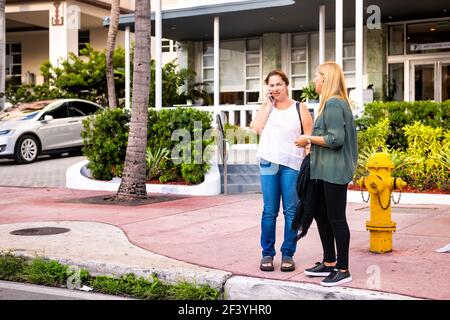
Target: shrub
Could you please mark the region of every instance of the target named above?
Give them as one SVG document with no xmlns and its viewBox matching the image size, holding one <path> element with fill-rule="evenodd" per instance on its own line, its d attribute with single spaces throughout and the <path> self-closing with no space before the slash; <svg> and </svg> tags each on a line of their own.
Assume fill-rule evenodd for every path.
<svg viewBox="0 0 450 320">
<path fill-rule="evenodd" d="M 74 93 L 70 93 L 65 91 L 58 88 L 51 88 L 46 84 L 41 85 L 25 85 L 15 88 L 8 88 L 6 91 L 6 97 L 9 102 L 14 105 L 21 103 L 32 102 L 37 101 L 58 99 L 71 98 L 75 98 L 78 96 Z"/>
<path fill-rule="evenodd" d="M 407 125 L 402 128 L 407 141 L 407 146 L 406 151 L 390 148 L 386 144 L 386 138 L 389 132 L 389 121 L 385 119 L 374 125 L 369 127 L 366 131 L 357 133 L 360 144 L 357 169 L 355 175 L 356 179 L 368 174 L 366 167 L 367 160 L 376 152 L 377 147 L 382 147 L 383 151 L 388 153 L 394 165 L 394 170 L 393 175 L 401 178 L 408 183 L 409 186 L 422 190 L 436 188 L 448 189 L 450 174 L 450 131 L 440 127 L 434 128 L 425 125 L 417 121 L 411 125 Z"/>
<path fill-rule="evenodd" d="M 208 162 L 212 155 L 210 151 L 214 139 L 208 135 L 212 132 L 211 124 L 212 116 L 208 113 L 189 108 L 178 108 L 176 109 L 164 109 L 158 112 L 154 109 L 149 109 L 148 136 L 147 148 L 148 154 L 147 162 L 149 179 L 159 178 L 161 183 L 183 180 L 190 184 L 196 184 L 201 182 L 210 167 Z M 128 134 L 129 115 L 121 109 L 106 110 L 94 117 L 90 117 L 83 122 L 84 129 L 82 133 L 83 143 L 83 151 L 89 161 L 88 167 L 95 179 L 104 180 L 111 180 L 114 176 L 121 177 L 124 164 Z M 177 133 L 184 139 L 177 140 Z"/>
<path fill-rule="evenodd" d="M 374 102 L 366 105 L 364 112 L 361 118 L 356 120 L 357 127 L 360 131 L 364 131 L 369 127 L 374 125 L 384 118 L 389 119 L 390 127 L 390 132 L 387 138 L 387 146 L 406 151 L 407 145 L 406 137 L 402 129 L 405 125 L 409 125 L 420 120 L 423 124 L 434 128 L 439 127 L 448 128 L 449 124 L 450 100 L 442 103 L 438 103 L 430 101 L 402 102 Z"/>
<path fill-rule="evenodd" d="M 166 148 L 159 147 L 159 149 L 155 152 L 153 152 L 151 147 L 147 147 L 146 166 L 147 164 L 147 179 L 150 180 L 160 176 L 162 172 L 161 168 L 163 163 L 167 160 L 170 153 Z"/>
<path fill-rule="evenodd" d="M 210 152 L 205 152 L 214 141 L 210 135 L 212 131 L 211 125 L 212 121 L 212 117 L 210 113 L 190 108 L 177 108 L 175 109 L 163 109 L 158 112 L 154 109 L 149 109 L 148 134 L 148 146 L 154 150 L 161 147 L 171 151 L 171 161 L 166 161 L 163 166 L 163 172 L 159 179 L 162 182 L 175 181 L 181 177 L 188 183 L 198 183 L 203 181 L 205 174 L 210 166 L 208 162 L 211 156 Z"/>
<path fill-rule="evenodd" d="M 114 110 L 106 110 L 93 116 L 88 117 L 83 123 L 84 129 L 81 134 L 83 141 L 83 152 L 89 161 L 88 167 L 93 177 L 100 180 L 111 180 L 114 176 L 121 177 L 125 159 L 129 128 L 129 114 L 119 108 Z"/>
<path fill-rule="evenodd" d="M 77 95 L 77 97 L 93 101 L 103 105 L 107 105 L 106 63 L 106 49 L 102 52 L 98 51 L 88 45 L 80 51 L 80 57 L 70 52 L 68 59 L 61 62 L 61 67 L 52 66 L 50 62 L 43 63 L 41 67 L 41 72 L 49 85 L 56 87 L 69 93 Z M 124 75 L 121 71 L 125 66 L 125 50 L 122 48 L 117 48 L 113 53 L 116 93 L 118 97 L 124 97 L 124 87 L 125 79 Z"/>
<path fill-rule="evenodd" d="M 229 145 L 240 144 L 255 144 L 259 142 L 260 136 L 258 135 L 250 129 L 245 129 L 240 127 L 236 125 L 231 125 L 227 123 L 226 123 L 224 127 L 225 135 L 225 139 L 231 144 Z"/>
<path fill-rule="evenodd" d="M 411 185 L 419 189 L 438 188 L 448 188 L 448 184 L 450 175 L 450 167 L 448 161 L 448 155 L 450 152 L 450 136 L 449 131 L 445 132 L 441 127 L 435 128 L 425 125 L 417 121 L 412 125 L 408 125 L 403 128 L 408 142 L 408 147 L 407 151 L 404 155 L 402 163 L 404 175 L 407 182 Z"/>
</svg>

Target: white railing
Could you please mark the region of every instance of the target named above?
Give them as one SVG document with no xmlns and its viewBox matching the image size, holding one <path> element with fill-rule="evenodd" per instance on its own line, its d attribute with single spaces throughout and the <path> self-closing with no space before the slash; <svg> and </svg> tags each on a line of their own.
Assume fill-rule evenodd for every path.
<svg viewBox="0 0 450 320">
<path fill-rule="evenodd" d="M 196 110 L 205 111 L 212 113 L 216 112 L 221 115 L 223 122 L 232 125 L 237 125 L 243 128 L 248 127 L 250 123 L 256 115 L 256 114 L 259 109 L 260 105 L 257 104 L 253 105 L 232 105 L 229 104 L 225 105 L 221 105 L 217 108 L 213 106 L 203 106 L 181 105 L 175 105 L 174 107 L 164 108 L 169 109 L 179 107 L 188 107 L 196 109 Z M 215 121 L 212 122 L 215 124 Z"/>
<path fill-rule="evenodd" d="M 242 128 L 248 127 L 250 123 L 254 118 L 259 110 L 260 106 L 259 104 L 249 105 L 232 105 L 228 104 L 226 105 L 219 105 L 217 109 L 213 106 L 204 106 L 182 105 L 175 105 L 174 107 L 164 108 L 165 109 L 169 109 L 179 107 L 188 107 L 196 109 L 202 111 L 206 111 L 212 113 L 216 112 L 220 114 L 223 122 L 232 125 L 236 125 Z M 309 110 L 315 114 L 316 114 L 319 103 L 309 103 L 308 106 Z M 215 121 L 212 122 L 215 124 Z"/>
</svg>

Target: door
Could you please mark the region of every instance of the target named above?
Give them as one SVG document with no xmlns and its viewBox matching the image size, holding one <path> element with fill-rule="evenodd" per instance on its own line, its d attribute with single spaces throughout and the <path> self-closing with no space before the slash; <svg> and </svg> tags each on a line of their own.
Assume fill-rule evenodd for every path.
<svg viewBox="0 0 450 320">
<path fill-rule="evenodd" d="M 439 62 L 440 79 L 441 85 L 440 93 L 441 95 L 441 101 L 445 101 L 449 99 L 450 99 L 450 61 Z"/>
<path fill-rule="evenodd" d="M 410 77 L 410 97 L 411 101 L 424 100 L 430 100 L 440 102 L 450 99 L 450 60 L 434 59 L 436 60 L 420 60 L 411 62 Z"/>
<path fill-rule="evenodd" d="M 41 126 L 38 130 L 38 135 L 41 140 L 42 144 L 42 150 L 47 150 L 63 148 L 69 147 L 73 145 L 73 136 L 71 128 L 72 126 L 68 111 L 68 103 L 65 102 L 60 105 L 53 108 L 45 113 L 41 118 L 43 119 L 45 115 L 50 115 L 54 118 L 52 120 L 46 121 L 41 120 Z"/>
</svg>

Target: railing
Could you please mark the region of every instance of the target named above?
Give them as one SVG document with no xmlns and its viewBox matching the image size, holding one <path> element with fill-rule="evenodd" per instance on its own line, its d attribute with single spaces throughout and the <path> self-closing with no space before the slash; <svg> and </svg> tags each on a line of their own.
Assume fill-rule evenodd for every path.
<svg viewBox="0 0 450 320">
<path fill-rule="evenodd" d="M 250 123 L 254 118 L 259 110 L 260 106 L 259 104 L 251 105 L 219 105 L 218 107 L 210 106 L 202 106 L 182 105 L 178 105 L 168 108 L 183 107 L 187 107 L 192 108 L 203 111 L 219 114 L 221 115 L 221 119 L 227 119 L 223 122 L 233 125 L 236 125 L 242 128 L 248 127 Z M 313 115 L 317 112 L 318 104 L 314 103 L 315 104 L 308 104 L 308 108 Z"/>
<path fill-rule="evenodd" d="M 227 145 L 227 141 L 225 138 L 225 133 L 221 115 L 217 113 L 216 117 L 217 127 L 217 138 L 216 140 L 218 148 L 218 152 L 220 157 L 220 159 L 223 165 L 223 169 L 224 189 L 224 194 L 227 195 L 227 162 L 228 158 Z"/>
<path fill-rule="evenodd" d="M 172 108 L 179 107 L 188 107 L 203 111 L 219 114 L 221 115 L 222 119 L 226 119 L 225 123 L 232 125 L 237 125 L 243 128 L 248 127 L 250 123 L 256 115 L 256 114 L 260 107 L 260 105 L 219 105 L 218 107 L 210 106 L 203 106 L 181 105 L 176 105 Z"/>
</svg>

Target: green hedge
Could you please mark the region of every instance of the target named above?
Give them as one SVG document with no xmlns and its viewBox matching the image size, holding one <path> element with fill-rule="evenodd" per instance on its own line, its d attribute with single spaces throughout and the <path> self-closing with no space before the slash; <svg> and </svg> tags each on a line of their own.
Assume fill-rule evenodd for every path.
<svg viewBox="0 0 450 320">
<path fill-rule="evenodd" d="M 89 117 L 83 121 L 84 129 L 81 134 L 83 141 L 83 152 L 89 161 L 88 168 L 95 179 L 102 180 L 110 180 L 115 176 L 121 176 L 125 159 L 127 141 L 128 141 L 129 124 L 130 114 L 118 108 L 113 110 L 108 109 L 94 116 Z"/>
<path fill-rule="evenodd" d="M 152 150 L 156 150 L 160 147 L 166 148 L 172 152 L 182 139 L 172 141 L 172 134 L 179 129 L 185 129 L 189 134 L 190 140 L 191 156 L 188 160 L 186 150 L 179 150 L 179 154 L 184 158 L 182 164 L 177 164 L 173 161 L 165 161 L 162 168 L 163 174 L 158 178 L 162 182 L 175 181 L 181 178 L 189 184 L 198 184 L 204 180 L 204 176 L 210 166 L 208 162 L 212 154 L 208 153 L 208 148 L 214 141 L 213 137 L 204 137 L 206 132 L 211 132 L 212 115 L 208 112 L 201 111 L 191 108 L 177 108 L 175 109 L 163 109 L 158 112 L 154 109 L 149 109 L 148 126 L 148 145 Z M 195 128 L 195 122 L 202 123 L 200 128 Z M 201 163 L 196 163 L 195 159 L 204 159 L 207 161 L 196 161 Z M 201 141 L 197 138 L 201 137 Z M 200 129 L 201 131 L 195 132 Z"/>
<path fill-rule="evenodd" d="M 197 184 L 202 182 L 210 166 L 208 162 L 212 154 L 204 151 L 208 151 L 209 147 L 214 141 L 213 137 L 204 138 L 205 132 L 211 132 L 212 115 L 208 112 L 204 112 L 189 108 L 179 108 L 175 109 L 164 109 L 158 112 L 154 109 L 149 109 L 148 116 L 148 147 L 155 151 L 162 147 L 172 152 L 181 141 L 172 141 L 172 134 L 178 129 L 184 129 L 189 136 L 191 141 L 185 145 L 185 150 L 179 150 L 180 157 L 184 158 L 183 163 L 175 163 L 176 158 L 161 163 L 159 178 L 160 182 L 179 181 L 184 181 L 189 184 Z M 104 180 L 111 180 L 114 176 L 121 177 L 124 164 L 128 134 L 129 115 L 120 109 L 107 110 L 97 116 L 86 119 L 84 123 L 84 130 L 82 134 L 84 146 L 83 151 L 89 161 L 88 167 L 95 179 Z M 191 146 L 191 164 L 186 157 L 186 149 Z M 195 156 L 201 156 L 201 163 L 194 162 Z M 194 126 L 196 121 L 202 124 L 198 129 Z M 199 139 L 193 140 L 198 136 L 203 138 Z M 201 149 L 201 154 L 196 148 Z M 200 131 L 195 133 L 196 129 Z"/>
<path fill-rule="evenodd" d="M 417 121 L 412 124 L 406 125 L 397 132 L 392 132 L 390 128 L 390 121 L 386 118 L 373 125 L 372 125 L 364 131 L 358 131 L 358 142 L 359 152 L 357 169 L 355 175 L 355 180 L 368 174 L 366 167 L 367 161 L 376 151 L 377 147 L 382 147 L 383 151 L 389 154 L 395 167 L 393 175 L 401 178 L 408 183 L 409 186 L 420 190 L 424 190 L 438 188 L 444 190 L 448 190 L 450 177 L 450 129 L 438 127 L 434 128 Z M 396 149 L 387 145 L 387 137 L 393 134 L 397 135 L 401 134 L 405 135 L 408 147 L 404 150 Z"/>
<path fill-rule="evenodd" d="M 380 120 L 389 119 L 390 127 L 390 132 L 387 138 L 387 145 L 395 149 L 406 150 L 407 146 L 407 142 L 406 137 L 402 129 L 406 125 L 412 124 L 416 121 L 420 121 L 423 124 L 435 128 L 439 127 L 448 128 L 450 123 L 450 99 L 442 103 L 438 103 L 430 101 L 402 102 L 374 102 L 366 105 L 361 118 L 355 121 L 359 131 L 365 131 L 368 127 L 376 125 Z"/>
</svg>

